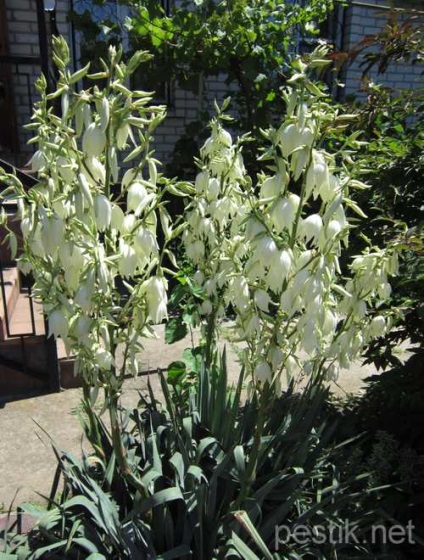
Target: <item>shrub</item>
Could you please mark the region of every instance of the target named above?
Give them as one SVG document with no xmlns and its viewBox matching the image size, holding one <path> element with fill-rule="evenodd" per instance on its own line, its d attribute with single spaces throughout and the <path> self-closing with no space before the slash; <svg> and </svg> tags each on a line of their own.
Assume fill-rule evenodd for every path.
<svg viewBox="0 0 424 560">
<path fill-rule="evenodd" d="M 160 406 L 152 393 L 142 400 L 139 407 L 131 411 L 122 410 L 122 440 L 127 460 L 146 490 L 146 496 L 142 495 L 122 478 L 108 429 L 99 416 L 95 415 L 96 431 L 92 430 L 90 422 L 84 422 L 85 432 L 96 453 L 79 461 L 67 453 L 58 454 L 59 468 L 64 480 L 63 492 L 51 501 L 47 511 L 29 507 L 24 508 L 38 519 L 38 524 L 26 542 L 26 549 L 14 550 L 22 558 L 137 558 L 202 558 L 206 560 L 226 558 L 331 558 L 364 555 L 368 548 L 364 542 L 371 523 L 381 521 L 366 487 L 366 478 L 361 472 L 345 478 L 338 464 L 343 446 L 331 444 L 334 428 L 323 416 L 323 408 L 328 392 L 312 380 L 301 395 L 290 389 L 278 399 L 264 394 L 242 402 L 242 375 L 236 389 L 228 391 L 224 356 L 220 364 L 214 363 L 211 370 L 201 369 L 196 390 L 191 394 L 190 405 L 184 415 L 177 414 L 166 381 L 162 378 L 165 406 Z M 275 546 L 275 529 L 284 524 L 290 531 L 301 525 L 311 528 L 321 525 L 329 534 L 333 525 L 343 524 L 347 518 L 353 527 L 357 523 L 360 544 L 305 541 L 302 545 L 292 542 Z"/>
</svg>

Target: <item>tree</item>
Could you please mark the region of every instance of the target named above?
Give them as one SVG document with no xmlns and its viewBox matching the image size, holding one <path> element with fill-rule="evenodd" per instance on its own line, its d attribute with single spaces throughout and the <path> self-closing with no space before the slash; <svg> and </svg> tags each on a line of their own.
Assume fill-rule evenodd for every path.
<svg viewBox="0 0 424 560">
<path fill-rule="evenodd" d="M 369 218 L 368 227 L 362 229 L 362 233 L 378 244 L 397 237 L 403 241 L 406 251 L 398 280 L 393 286 L 392 303 L 403 309 L 403 319 L 389 337 L 373 346 L 368 354 L 381 365 L 398 362 L 392 351 L 394 343 L 407 339 L 422 346 L 424 342 L 424 245 L 424 183 L 423 178 L 424 150 L 424 90 L 423 86 L 413 89 L 391 88 L 371 81 L 368 76 L 370 70 L 375 69 L 380 76 L 391 64 L 398 63 L 422 66 L 424 57 L 423 23 L 414 15 L 401 21 L 394 12 L 388 19 L 384 28 L 376 35 L 367 37 L 349 54 L 351 58 L 362 57 L 361 65 L 363 69 L 364 88 L 367 93 L 367 100 L 359 109 L 358 130 L 365 131 L 365 139 L 370 142 L 363 151 L 359 168 L 368 170 L 365 176 L 366 180 L 372 187 L 369 193 L 364 193 L 361 203 Z"/>
<path fill-rule="evenodd" d="M 238 132 L 251 131 L 255 140 L 261 139 L 260 129 L 265 128 L 285 111 L 280 89 L 284 85 L 289 63 L 301 42 L 318 36 L 320 23 L 324 21 L 333 6 L 333 0 L 312 0 L 305 5 L 300 1 L 276 0 L 182 0 L 173 4 L 168 13 L 158 0 L 122 0 L 121 3 L 130 7 L 131 17 L 126 23 L 131 39 L 131 47 L 147 49 L 155 56 L 144 73 L 143 86 L 160 92 L 165 79 L 175 83 L 197 95 L 199 101 L 196 121 L 188 124 L 185 137 L 177 144 L 175 151 L 178 155 L 179 166 L 172 166 L 173 173 L 187 172 L 187 167 L 194 171 L 192 161 L 201 140 L 200 136 L 211 116 L 205 103 L 209 91 L 207 79 L 222 74 L 226 76 L 226 84 L 233 93 L 232 109 L 236 118 L 235 127 Z M 93 23 L 86 13 L 82 16 L 72 15 L 74 22 L 93 33 Z M 115 35 L 120 25 L 111 26 L 108 21 L 108 27 Z M 249 162 L 248 148 L 245 153 L 245 160 Z"/>
</svg>

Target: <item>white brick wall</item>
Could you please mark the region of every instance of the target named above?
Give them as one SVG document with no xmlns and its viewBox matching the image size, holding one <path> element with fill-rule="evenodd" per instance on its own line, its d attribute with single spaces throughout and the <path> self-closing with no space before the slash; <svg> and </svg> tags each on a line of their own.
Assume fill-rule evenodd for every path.
<svg viewBox="0 0 424 560">
<path fill-rule="evenodd" d="M 199 107 L 199 100 L 197 96 L 176 87 L 173 96 L 173 105 L 168 108 L 168 117 L 155 134 L 155 146 L 158 158 L 165 163 L 170 159 L 175 143 L 184 131 L 186 125 L 197 118 Z M 35 0 L 6 0 L 10 48 L 10 54 L 20 56 L 39 56 L 37 16 Z M 30 136 L 21 127 L 30 120 L 30 103 L 37 99 L 33 84 L 40 71 L 40 66 L 19 65 L 12 68 L 15 100 L 21 150 L 29 153 L 33 148 L 25 145 Z M 374 7 L 350 6 L 346 23 L 345 48 L 352 48 L 366 35 L 375 33 L 382 29 L 388 15 L 388 11 L 378 11 Z M 419 67 L 414 67 L 403 64 L 392 64 L 385 75 L 378 78 L 380 82 L 384 82 L 392 86 L 413 88 L 422 83 Z M 203 107 L 213 113 L 212 101 L 216 98 L 220 103 L 228 94 L 229 87 L 225 83 L 225 76 L 221 75 L 206 82 L 207 99 Z M 359 86 L 362 72 L 357 61 L 347 70 L 345 94 L 356 94 Z M 69 26 L 67 22 L 68 0 L 57 0 L 57 23 L 59 30 L 65 37 L 69 38 Z M 363 0 L 376 5 L 387 5 L 388 0 Z M 408 2 L 398 0 L 403 8 Z M 340 31 L 340 21 L 338 25 Z"/>
<path fill-rule="evenodd" d="M 388 0 L 363 0 L 363 3 L 368 3 L 374 5 L 369 7 L 355 5 L 355 1 L 348 9 L 348 18 L 346 31 L 347 49 L 353 49 L 366 35 L 374 35 L 383 29 L 389 15 L 389 10 L 375 8 L 376 5 L 386 7 L 390 4 Z M 394 62 L 389 65 L 386 74 L 379 75 L 373 70 L 369 75 L 379 83 L 383 83 L 391 87 L 411 89 L 424 85 L 420 75 L 421 71 L 420 67 L 400 62 L 398 63 Z M 361 80 L 362 70 L 359 66 L 361 59 L 360 57 L 347 69 L 345 83 L 346 84 L 345 91 L 346 95 L 353 94 L 357 95 Z M 399 0 L 394 4 L 402 8 L 408 8 L 408 1 Z M 407 18 L 410 14 L 406 11 L 400 16 L 400 20 Z"/>
<path fill-rule="evenodd" d="M 10 56 L 40 56 L 39 45 L 37 10 L 35 0 L 6 0 L 6 9 Z M 31 154 L 34 148 L 26 144 L 32 135 L 22 127 L 30 121 L 31 111 L 31 104 L 38 98 L 33 84 L 41 72 L 41 68 L 39 64 L 30 65 L 26 64 L 12 64 L 12 82 L 19 139 L 20 150 L 24 156 Z M 70 36 L 67 21 L 68 0 L 57 0 L 57 21 L 60 32 L 67 38 Z M 48 25 L 48 14 L 46 20 Z"/>
<path fill-rule="evenodd" d="M 197 120 L 200 107 L 198 96 L 177 87 L 173 91 L 173 105 L 168 108 L 168 117 L 157 130 L 155 136 L 155 141 L 156 156 L 164 163 L 169 162 L 176 142 L 184 132 L 186 126 L 192 121 Z M 203 109 L 207 109 L 211 115 L 213 115 L 213 101 L 216 99 L 219 105 L 236 88 L 228 86 L 225 82 L 225 75 L 218 75 L 220 76 L 207 78 L 205 86 L 206 98 L 203 104 Z"/>
</svg>

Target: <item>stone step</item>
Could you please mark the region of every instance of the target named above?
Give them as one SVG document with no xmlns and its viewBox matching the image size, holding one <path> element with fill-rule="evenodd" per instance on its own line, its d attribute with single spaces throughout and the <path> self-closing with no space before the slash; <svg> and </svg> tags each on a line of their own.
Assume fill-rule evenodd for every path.
<svg viewBox="0 0 424 560">
<path fill-rule="evenodd" d="M 46 383 L 41 380 L 3 365 L 0 365 L 0 402 L 3 400 L 15 400 L 32 393 L 36 393 L 46 389 Z"/>
<path fill-rule="evenodd" d="M 4 340 L 0 342 L 0 400 L 11 400 L 35 392 L 44 391 L 48 389 L 49 381 L 49 365 L 47 357 L 47 350 L 44 335 L 22 338 L 12 338 Z"/>
</svg>

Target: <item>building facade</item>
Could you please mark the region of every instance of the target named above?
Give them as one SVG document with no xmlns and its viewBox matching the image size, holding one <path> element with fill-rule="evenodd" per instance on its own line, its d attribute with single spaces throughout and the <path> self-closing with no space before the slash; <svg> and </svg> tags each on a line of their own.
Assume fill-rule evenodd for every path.
<svg viewBox="0 0 424 560">
<path fill-rule="evenodd" d="M 78 54 L 78 37 L 68 20 L 68 12 L 74 3 L 70 0 L 0 0 L 0 158 L 21 166 L 30 157 L 33 147 L 26 145 L 31 135 L 23 127 L 30 119 L 32 105 L 36 98 L 34 83 L 41 71 L 50 75 L 49 62 L 49 39 L 52 33 L 60 32 L 68 41 L 74 54 Z M 381 30 L 388 18 L 389 0 L 352 0 L 348 6 L 340 6 L 335 10 L 328 27 L 329 39 L 339 51 L 348 51 L 357 45 L 365 36 L 374 34 Z M 168 161 L 176 141 L 182 134 L 187 124 L 196 119 L 200 106 L 199 97 L 172 85 L 171 103 L 168 108 L 168 117 L 158 130 L 155 136 L 157 156 L 164 162 Z M 393 87 L 415 88 L 423 85 L 419 67 L 405 64 L 392 64 L 384 75 L 377 79 Z M 333 84 L 333 93 L 339 100 L 346 96 L 358 95 L 362 72 L 358 60 L 343 71 L 341 78 L 345 85 L 343 89 Z M 224 75 L 208 81 L 208 97 L 211 102 L 216 98 L 218 102 L 229 94 Z M 395 4 L 404 10 L 402 17 L 409 17 L 408 2 L 398 0 Z M 424 17 L 424 3 L 421 12 Z M 54 11 L 45 11 L 54 7 Z M 416 1 L 412 7 L 417 8 Z"/>
</svg>

